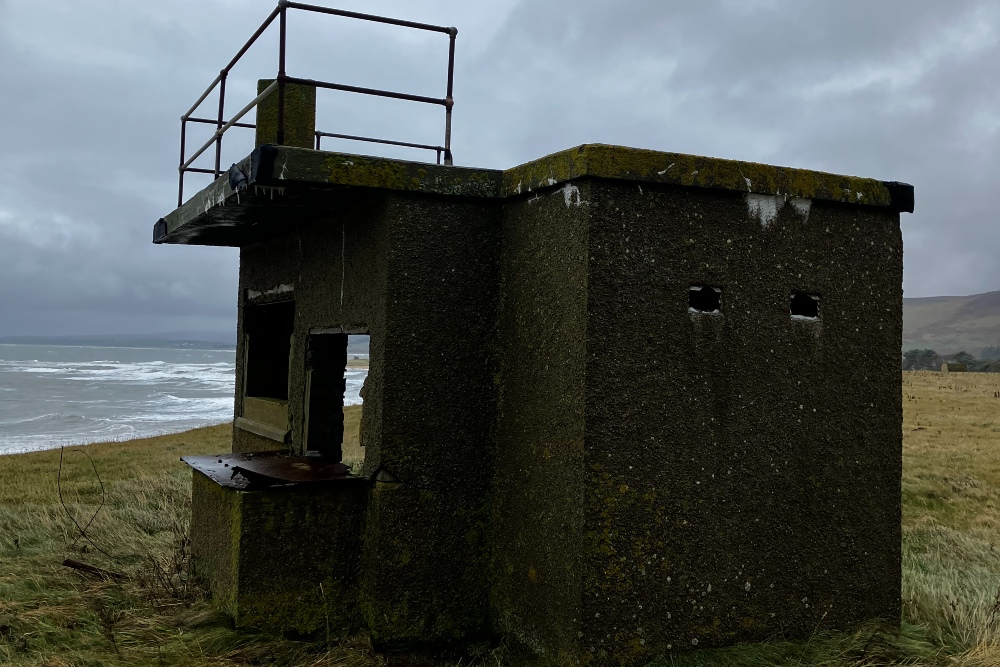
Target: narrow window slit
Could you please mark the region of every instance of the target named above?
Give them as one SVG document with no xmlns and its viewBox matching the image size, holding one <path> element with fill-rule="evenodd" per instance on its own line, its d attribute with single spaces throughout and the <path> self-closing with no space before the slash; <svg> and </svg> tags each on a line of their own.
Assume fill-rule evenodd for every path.
<svg viewBox="0 0 1000 667">
<path fill-rule="evenodd" d="M 717 313 L 721 312 L 721 288 L 708 286 L 691 286 L 688 291 L 689 301 L 689 312 L 708 313 Z"/>
<path fill-rule="evenodd" d="M 791 298 L 790 305 L 790 311 L 792 319 L 809 320 L 814 320 L 819 319 L 819 296 L 803 293 L 794 293 Z"/>
</svg>

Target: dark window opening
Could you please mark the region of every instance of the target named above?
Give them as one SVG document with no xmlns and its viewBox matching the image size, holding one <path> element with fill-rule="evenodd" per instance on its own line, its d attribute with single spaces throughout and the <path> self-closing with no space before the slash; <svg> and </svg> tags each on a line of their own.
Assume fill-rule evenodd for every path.
<svg viewBox="0 0 1000 667">
<path fill-rule="evenodd" d="M 306 450 L 353 466 L 363 461 L 364 451 L 360 431 L 365 382 L 368 374 L 368 336 L 337 333 L 319 333 L 309 335 L 306 353 L 307 379 Z"/>
<path fill-rule="evenodd" d="M 721 288 L 706 286 L 691 286 L 688 291 L 689 301 L 689 311 L 693 312 L 710 313 L 716 313 L 721 311 Z"/>
<path fill-rule="evenodd" d="M 811 319 L 819 319 L 819 297 L 817 296 L 804 293 L 796 293 L 791 296 L 790 309 L 792 318 Z"/>
<path fill-rule="evenodd" d="M 293 300 L 270 304 L 245 306 L 244 325 L 246 351 L 245 396 L 270 398 L 284 401 L 288 401 L 289 362 L 295 310 Z"/>
</svg>

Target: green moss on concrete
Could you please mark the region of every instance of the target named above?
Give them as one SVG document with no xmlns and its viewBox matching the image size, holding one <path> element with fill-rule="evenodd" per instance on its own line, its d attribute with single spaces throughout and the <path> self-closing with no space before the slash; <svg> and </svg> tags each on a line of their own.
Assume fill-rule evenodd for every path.
<svg viewBox="0 0 1000 667">
<path fill-rule="evenodd" d="M 280 148 L 272 177 L 277 185 L 283 180 L 292 181 L 320 182 L 334 185 L 418 192 L 466 197 L 491 198 L 498 196 L 500 188 L 500 172 L 492 170 L 461 168 L 367 156 L 325 152 L 305 151 Z"/>
<path fill-rule="evenodd" d="M 227 491 L 200 472 L 193 471 L 191 536 L 192 546 L 192 571 L 195 578 L 208 588 L 221 607 L 230 615 L 236 615 L 236 593 L 238 585 L 237 569 L 239 557 L 240 512 L 238 495 Z"/>
<path fill-rule="evenodd" d="M 437 498 L 409 485 L 379 483 L 370 492 L 362 569 L 364 573 L 360 599 L 360 609 L 374 644 L 382 649 L 407 650 L 454 644 L 483 634 L 487 626 L 487 610 L 483 580 L 486 559 L 485 544 L 479 539 L 469 540 L 469 533 L 484 534 L 485 516 L 481 508 L 462 507 L 461 498 Z M 471 527 L 463 533 L 458 533 L 455 526 Z"/>
<path fill-rule="evenodd" d="M 588 144 L 554 154 L 505 171 L 503 177 L 503 196 L 512 196 L 555 185 L 586 176 L 609 179 L 666 184 L 836 201 L 854 204 L 886 206 L 891 202 L 889 191 L 880 180 L 869 179 L 723 159 L 597 144 Z"/>
<path fill-rule="evenodd" d="M 297 84 L 285 84 L 284 123 L 284 145 L 311 149 L 315 147 L 316 97 L 316 87 Z M 256 145 L 277 144 L 279 88 L 272 93 L 258 104 L 256 114 Z M 274 79 L 258 80 L 258 95 L 262 93 L 274 81 Z"/>
<path fill-rule="evenodd" d="M 489 199 L 508 199 L 588 177 L 646 184 L 658 184 L 829 201 L 866 206 L 885 207 L 894 205 L 888 188 L 878 180 L 737 161 L 597 144 L 584 145 L 503 171 L 465 168 L 314 150 L 287 144 L 275 147 L 274 159 L 257 172 L 255 184 L 265 187 L 252 188 L 237 197 L 230 188 L 225 175 L 164 219 L 166 235 L 158 243 L 198 243 L 210 245 L 241 245 L 248 242 L 247 234 L 258 234 L 261 205 L 283 204 L 285 188 L 347 187 Z M 251 171 L 249 157 L 239 164 L 244 173 Z"/>
<path fill-rule="evenodd" d="M 248 492 L 222 487 L 195 470 L 193 483 L 192 550 L 195 574 L 209 589 L 238 626 L 280 633 L 311 634 L 328 628 L 337 632 L 357 627 L 361 619 L 358 607 L 360 542 L 366 489 L 361 480 L 313 486 L 284 487 Z"/>
</svg>

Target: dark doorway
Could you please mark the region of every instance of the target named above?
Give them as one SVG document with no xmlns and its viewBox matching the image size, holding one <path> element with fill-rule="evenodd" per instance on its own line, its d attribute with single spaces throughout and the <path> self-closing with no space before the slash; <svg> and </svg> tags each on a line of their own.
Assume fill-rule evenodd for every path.
<svg viewBox="0 0 1000 667">
<path fill-rule="evenodd" d="M 343 459 L 344 417 L 345 370 L 347 365 L 348 334 L 339 333 L 309 334 L 307 352 L 307 385 L 306 450 L 339 461 Z"/>
</svg>

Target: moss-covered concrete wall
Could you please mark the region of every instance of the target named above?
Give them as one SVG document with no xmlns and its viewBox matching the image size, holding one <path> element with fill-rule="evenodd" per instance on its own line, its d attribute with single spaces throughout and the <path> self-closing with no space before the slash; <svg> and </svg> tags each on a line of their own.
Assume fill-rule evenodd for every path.
<svg viewBox="0 0 1000 667">
<path fill-rule="evenodd" d="M 488 497 L 492 482 L 492 437 L 494 396 L 492 356 L 499 241 L 499 207 L 468 199 L 370 192 L 365 197 L 290 219 L 284 234 L 241 249 L 240 341 L 243 346 L 244 307 L 294 297 L 295 319 L 289 375 L 290 450 L 301 453 L 308 443 L 303 442 L 306 394 L 306 350 L 309 331 L 339 329 L 354 333 L 371 332 L 371 359 L 361 434 L 365 445 L 364 477 L 387 476 L 392 482 L 372 488 L 365 534 L 365 574 L 361 607 L 375 639 L 386 646 L 454 640 L 487 626 L 487 585 L 484 578 Z M 234 430 L 234 450 L 285 447 L 238 428 Z M 237 364 L 238 414 L 246 370 L 241 346 Z"/>
<path fill-rule="evenodd" d="M 192 506 L 191 529 L 192 573 L 195 578 L 209 587 L 216 602 L 230 616 L 236 616 L 236 605 L 238 554 L 240 527 L 239 499 L 236 493 L 230 492 L 198 471 L 192 471 Z"/>
<path fill-rule="evenodd" d="M 357 588 L 346 593 L 379 648 L 408 648 L 458 641 L 493 631 L 560 663 L 635 664 L 668 652 L 785 634 L 803 637 L 821 626 L 847 628 L 868 618 L 898 619 L 900 587 L 900 420 L 898 347 L 901 331 L 901 237 L 892 191 L 881 182 L 775 169 L 735 180 L 738 163 L 674 161 L 658 166 L 671 155 L 621 151 L 630 161 L 619 165 L 610 146 L 539 161 L 504 176 L 502 197 L 495 173 L 385 165 L 388 161 L 284 149 L 298 178 L 245 191 L 243 203 L 227 201 L 233 238 L 252 239 L 241 246 L 237 416 L 242 413 L 245 307 L 295 298 L 295 320 L 290 353 L 287 443 L 235 428 L 234 450 L 305 449 L 306 347 L 310 331 L 370 332 L 372 357 L 363 415 L 365 515 L 356 525 L 360 552 Z M 697 284 L 721 289 L 719 313 L 690 312 L 687 289 Z M 819 319 L 793 318 L 789 306 L 796 291 L 819 297 Z M 228 511 L 225 499 L 196 506 L 196 517 Z M 223 573 L 232 563 L 221 551 L 200 566 Z M 230 521 L 207 531 L 217 542 L 238 528 Z M 349 178 L 373 179 L 391 167 L 387 188 Z M 333 169 L 337 186 L 315 180 Z M 667 178 L 678 164 L 692 172 Z"/>
<path fill-rule="evenodd" d="M 208 584 L 214 597 L 240 627 L 307 635 L 328 630 L 338 633 L 358 627 L 361 619 L 358 606 L 360 542 L 367 488 L 359 479 L 310 486 L 280 487 L 258 491 L 243 491 L 221 486 L 196 470 L 193 474 L 192 554 L 195 577 Z"/>
<path fill-rule="evenodd" d="M 848 628 L 870 617 L 898 621 L 900 609 L 900 537 L 901 411 L 898 360 L 901 325 L 902 246 L 897 213 L 881 209 L 775 198 L 765 203 L 744 194 L 594 181 L 590 185 L 586 209 L 591 213 L 586 385 L 586 460 L 582 653 L 603 663 L 632 664 L 674 650 L 711 646 L 784 634 L 806 636 L 820 627 Z M 722 288 L 721 313 L 689 313 L 687 291 L 692 284 Z M 792 319 L 788 305 L 793 291 L 820 295 L 820 320 Z"/>
<path fill-rule="evenodd" d="M 497 473 L 492 518 L 491 606 L 496 630 L 553 659 L 575 658 L 581 619 L 581 579 L 585 554 L 582 550 L 584 425 L 584 375 L 586 359 L 588 241 L 590 212 L 579 204 L 587 188 L 571 190 L 568 200 L 561 189 L 551 189 L 541 196 L 521 197 L 505 207 L 501 256 L 501 293 L 498 323 Z"/>
<path fill-rule="evenodd" d="M 372 493 L 365 536 L 365 576 L 361 597 L 365 617 L 377 645 L 397 647 L 453 641 L 484 630 L 488 613 L 486 571 L 488 509 L 493 470 L 492 433 L 494 406 L 493 346 L 499 241 L 499 207 L 479 201 L 399 194 L 391 197 L 386 215 L 389 239 L 383 384 L 381 402 L 383 432 L 379 448 L 366 451 L 365 472 L 391 481 L 378 484 Z"/>
<path fill-rule="evenodd" d="M 367 196 L 346 198 L 337 205 L 288 216 L 285 234 L 241 248 L 236 385 L 236 416 L 242 415 L 242 396 L 245 372 L 244 311 L 247 305 L 295 299 L 295 321 L 289 370 L 289 405 L 290 437 L 287 446 L 294 453 L 304 453 L 304 421 L 306 409 L 306 353 L 310 331 L 337 330 L 371 334 L 371 361 L 362 426 L 362 437 L 367 450 L 378 452 L 381 435 L 381 397 L 384 369 L 387 239 L 386 212 L 388 204 L 384 195 L 369 192 Z M 263 449 L 284 449 L 285 445 L 236 428 L 234 432 L 234 451 L 259 451 Z"/>
<path fill-rule="evenodd" d="M 357 601 L 359 596 L 361 539 L 367 488 L 360 479 L 333 483 L 320 483 L 316 489 L 305 485 L 254 492 L 225 491 L 240 494 L 240 540 L 235 622 L 240 626 L 301 634 L 316 634 L 327 629 L 338 634 L 357 628 L 361 621 Z"/>
</svg>

